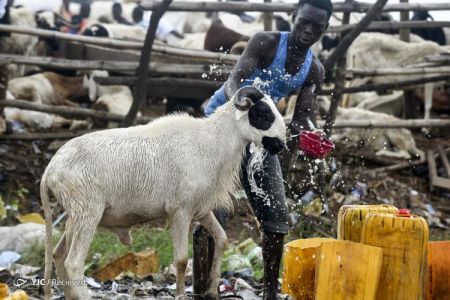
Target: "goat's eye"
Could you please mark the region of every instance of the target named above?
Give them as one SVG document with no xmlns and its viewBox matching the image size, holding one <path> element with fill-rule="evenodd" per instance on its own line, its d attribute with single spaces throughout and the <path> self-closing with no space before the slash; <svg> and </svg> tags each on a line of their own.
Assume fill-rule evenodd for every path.
<svg viewBox="0 0 450 300">
<path fill-rule="evenodd" d="M 250 108 L 249 113 L 249 123 L 254 127 L 260 130 L 268 130 L 272 125 L 275 120 L 275 116 L 267 103 L 261 101 L 259 102 L 258 102 Z"/>
</svg>

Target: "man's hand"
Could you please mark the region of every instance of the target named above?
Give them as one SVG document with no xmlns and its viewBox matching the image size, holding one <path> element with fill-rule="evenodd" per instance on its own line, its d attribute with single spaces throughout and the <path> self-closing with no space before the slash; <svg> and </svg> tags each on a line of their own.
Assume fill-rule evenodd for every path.
<svg viewBox="0 0 450 300">
<path fill-rule="evenodd" d="M 298 144 L 300 133 L 301 132 L 294 129 L 290 126 L 288 126 L 287 131 L 287 136 L 286 143 L 287 151 L 292 154 L 295 153 L 298 149 Z"/>
</svg>

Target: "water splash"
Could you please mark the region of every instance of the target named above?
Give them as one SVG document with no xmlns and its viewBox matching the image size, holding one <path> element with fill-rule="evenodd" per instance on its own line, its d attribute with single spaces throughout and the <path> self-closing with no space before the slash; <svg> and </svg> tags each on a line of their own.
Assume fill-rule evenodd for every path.
<svg viewBox="0 0 450 300">
<path fill-rule="evenodd" d="M 264 204 L 270 206 L 269 196 L 262 188 L 258 186 L 255 179 L 255 175 L 257 172 L 262 173 L 264 172 L 263 167 L 263 162 L 266 157 L 268 153 L 264 148 L 256 146 L 254 143 L 251 143 L 250 146 L 251 159 L 249 161 L 247 165 L 247 171 L 248 181 L 250 186 L 251 192 L 255 193 L 259 197 L 263 198 Z"/>
</svg>

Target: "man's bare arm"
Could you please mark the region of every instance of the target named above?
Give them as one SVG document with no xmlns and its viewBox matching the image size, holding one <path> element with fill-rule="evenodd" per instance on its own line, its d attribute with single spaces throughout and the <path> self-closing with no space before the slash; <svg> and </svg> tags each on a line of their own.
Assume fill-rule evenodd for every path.
<svg viewBox="0 0 450 300">
<path fill-rule="evenodd" d="M 311 130 L 315 129 L 312 121 L 314 112 L 313 107 L 316 95 L 318 90 L 323 82 L 324 76 L 324 69 L 321 63 L 316 59 L 314 59 L 311 68 L 310 72 L 298 95 L 293 117 L 288 127 L 290 128 L 292 134 L 299 134 L 303 130 Z"/>
<path fill-rule="evenodd" d="M 228 79 L 225 84 L 225 95 L 228 100 L 233 95 L 234 95 L 239 88 L 242 81 L 250 77 L 251 74 L 259 67 L 261 62 L 267 54 L 271 52 L 274 47 L 274 38 L 267 33 L 261 32 L 254 35 L 250 40 L 242 55 L 240 57 Z"/>
</svg>

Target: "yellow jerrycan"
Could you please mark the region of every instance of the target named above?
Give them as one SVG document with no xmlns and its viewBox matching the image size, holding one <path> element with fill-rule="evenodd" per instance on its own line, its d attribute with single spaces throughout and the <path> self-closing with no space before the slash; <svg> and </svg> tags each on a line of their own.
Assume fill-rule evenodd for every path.
<svg viewBox="0 0 450 300">
<path fill-rule="evenodd" d="M 9 295 L 9 290 L 8 285 L 4 284 L 5 283 L 0 283 L 0 300 L 28 300 L 29 298 L 27 294 L 22 290 L 17 290 L 14 292 L 10 294 Z"/>
<path fill-rule="evenodd" d="M 309 239 L 302 239 L 291 241 L 285 245 L 283 268 L 283 272 L 282 291 L 297 300 L 310 300 L 314 299 L 315 274 L 316 264 L 316 253 L 319 247 L 323 243 L 327 243 L 335 241 L 334 239 L 326 238 L 311 238 Z"/>
<path fill-rule="evenodd" d="M 450 241 L 437 241 L 428 243 L 428 267 L 426 295 L 426 300 L 445 300 L 450 299 Z"/>
<path fill-rule="evenodd" d="M 356 242 L 360 242 L 361 236 L 362 225 L 367 214 L 371 212 L 387 213 L 391 214 L 395 214 L 399 211 L 395 206 L 389 205 L 345 205 L 340 208 L 338 215 L 338 240 L 347 240 Z"/>
<path fill-rule="evenodd" d="M 383 251 L 381 248 L 366 245 L 349 241 L 334 241 L 336 242 L 324 243 L 319 247 L 316 262 L 316 273 L 315 300 L 375 300 L 382 263 Z"/>
<path fill-rule="evenodd" d="M 424 218 L 409 214 L 408 210 L 402 209 L 395 215 L 391 214 L 373 213 L 368 214 L 363 224 L 361 243 L 382 248 L 383 250 L 383 260 L 377 296 L 377 300 L 416 300 L 425 298 L 424 287 L 427 270 L 427 247 L 429 236 L 429 232 L 428 225 Z"/>
</svg>

